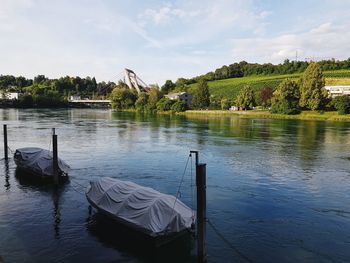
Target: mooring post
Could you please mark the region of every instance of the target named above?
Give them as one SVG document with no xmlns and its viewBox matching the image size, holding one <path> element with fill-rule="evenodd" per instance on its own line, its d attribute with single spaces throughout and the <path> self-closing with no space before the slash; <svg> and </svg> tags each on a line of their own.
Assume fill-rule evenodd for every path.
<svg viewBox="0 0 350 263">
<path fill-rule="evenodd" d="M 203 263 L 207 262 L 206 252 L 205 248 L 206 226 L 206 164 L 199 163 L 199 155 L 198 151 L 190 151 L 190 154 L 195 153 L 196 175 L 197 197 L 197 259 L 198 263 Z"/>
<path fill-rule="evenodd" d="M 4 143 L 4 156 L 5 160 L 8 160 L 8 148 L 7 133 L 7 126 L 5 123 L 3 126 Z"/>
<path fill-rule="evenodd" d="M 207 262 L 205 245 L 206 229 L 206 164 L 202 163 L 198 163 L 196 167 L 196 174 L 197 196 L 197 212 L 198 242 L 198 246 L 197 251 L 198 255 L 197 255 L 199 263 L 203 263 Z"/>
<path fill-rule="evenodd" d="M 53 171 L 54 183 L 57 184 L 58 184 L 58 150 L 57 139 L 57 135 L 55 133 L 55 128 L 53 128 L 52 131 L 53 135 L 52 135 L 53 153 Z"/>
</svg>

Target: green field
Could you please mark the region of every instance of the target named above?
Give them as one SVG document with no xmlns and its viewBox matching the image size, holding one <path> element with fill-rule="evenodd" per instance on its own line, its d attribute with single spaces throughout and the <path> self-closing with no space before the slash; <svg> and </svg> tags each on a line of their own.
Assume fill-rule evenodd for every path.
<svg viewBox="0 0 350 263">
<path fill-rule="evenodd" d="M 208 82 L 210 94 L 216 97 L 225 97 L 231 99 L 235 98 L 241 89 L 246 85 L 250 85 L 255 90 L 259 90 L 265 87 L 270 87 L 275 89 L 283 79 L 288 78 L 297 80 L 302 74 L 298 73 L 298 74 L 275 75 L 265 76 L 260 75 L 258 76 L 251 76 L 239 78 L 235 78 L 213 81 Z M 350 85 L 350 70 L 338 70 L 336 71 L 325 71 L 324 75 L 326 79 L 326 85 Z M 192 84 L 189 88 L 190 93 L 196 86 L 196 84 Z"/>
</svg>

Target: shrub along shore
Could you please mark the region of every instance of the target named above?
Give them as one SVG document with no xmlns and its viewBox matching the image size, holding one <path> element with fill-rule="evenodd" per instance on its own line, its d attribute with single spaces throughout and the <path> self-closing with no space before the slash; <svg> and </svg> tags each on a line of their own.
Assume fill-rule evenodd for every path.
<svg viewBox="0 0 350 263">
<path fill-rule="evenodd" d="M 211 116 L 215 117 L 219 117 L 238 116 L 242 118 L 259 118 L 276 119 L 305 120 L 309 120 L 332 121 L 341 121 L 350 122 L 350 115 L 341 115 L 337 113 L 339 112 L 333 111 L 326 112 L 308 111 L 303 111 L 299 114 L 295 115 L 277 114 L 268 111 L 254 110 L 240 111 L 220 110 L 190 110 L 176 114 L 180 115 L 184 115 L 190 117 Z"/>
</svg>

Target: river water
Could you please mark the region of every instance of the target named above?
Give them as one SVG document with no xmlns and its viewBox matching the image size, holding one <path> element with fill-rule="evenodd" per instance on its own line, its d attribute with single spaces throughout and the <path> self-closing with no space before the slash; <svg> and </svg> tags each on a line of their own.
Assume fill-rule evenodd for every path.
<svg viewBox="0 0 350 263">
<path fill-rule="evenodd" d="M 236 117 L 192 117 L 161 115 L 153 116 L 131 113 L 115 113 L 108 110 L 80 109 L 50 110 L 42 109 L 35 110 L 0 109 L 1 124 L 8 124 L 9 147 L 13 149 L 32 146 L 51 148 L 51 128 L 56 128 L 59 146 L 59 156 L 71 165 L 70 181 L 58 189 L 51 186 L 31 183 L 17 173 L 12 158 L 7 164 L 2 158 L 0 165 L 0 261 L 9 262 L 196 262 L 195 243 L 176 245 L 161 249 L 145 250 L 140 243 L 127 242 L 127 233 L 121 232 L 97 213 L 91 211 L 84 195 L 85 188 L 91 180 L 105 176 L 114 177 L 152 187 L 162 192 L 175 195 L 184 173 L 184 180 L 180 190 L 182 202 L 194 208 L 193 187 L 193 167 L 190 163 L 185 170 L 190 150 L 200 150 L 200 161 L 207 164 L 207 216 L 216 231 L 208 224 L 206 245 L 208 262 L 350 262 L 350 123 L 311 121 L 255 119 L 247 119 Z"/>
</svg>

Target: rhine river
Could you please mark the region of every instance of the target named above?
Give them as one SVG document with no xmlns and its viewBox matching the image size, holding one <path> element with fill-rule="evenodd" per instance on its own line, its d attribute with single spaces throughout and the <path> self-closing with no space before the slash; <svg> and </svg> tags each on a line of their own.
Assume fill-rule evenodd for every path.
<svg viewBox="0 0 350 263">
<path fill-rule="evenodd" d="M 34 146 L 47 149 L 51 147 L 51 128 L 55 128 L 58 135 L 59 156 L 71 165 L 70 181 L 59 189 L 30 182 L 17 173 L 12 157 L 7 164 L 2 158 L 0 164 L 0 262 L 196 262 L 196 252 L 195 243 L 183 244 L 156 250 L 142 250 L 142 244 L 128 242 L 127 234 L 121 232 L 97 213 L 91 211 L 83 192 L 91 180 L 107 176 L 135 182 L 175 196 L 183 174 L 190 150 L 200 150 L 200 161 L 207 164 L 207 216 L 221 236 L 207 224 L 207 245 L 208 262 L 315 262 L 350 262 L 350 123 L 313 121 L 257 119 L 246 119 L 238 117 L 191 117 L 162 115 L 150 116 L 133 113 L 118 113 L 107 110 L 81 109 L 48 110 L 43 109 L 0 109 L 1 124 L 8 124 L 9 147 L 13 149 Z M 181 200 L 194 209 L 193 189 L 193 168 L 189 163 L 181 189 Z M 3 145 L 1 136 L 0 154 L 3 158 Z"/>
</svg>

